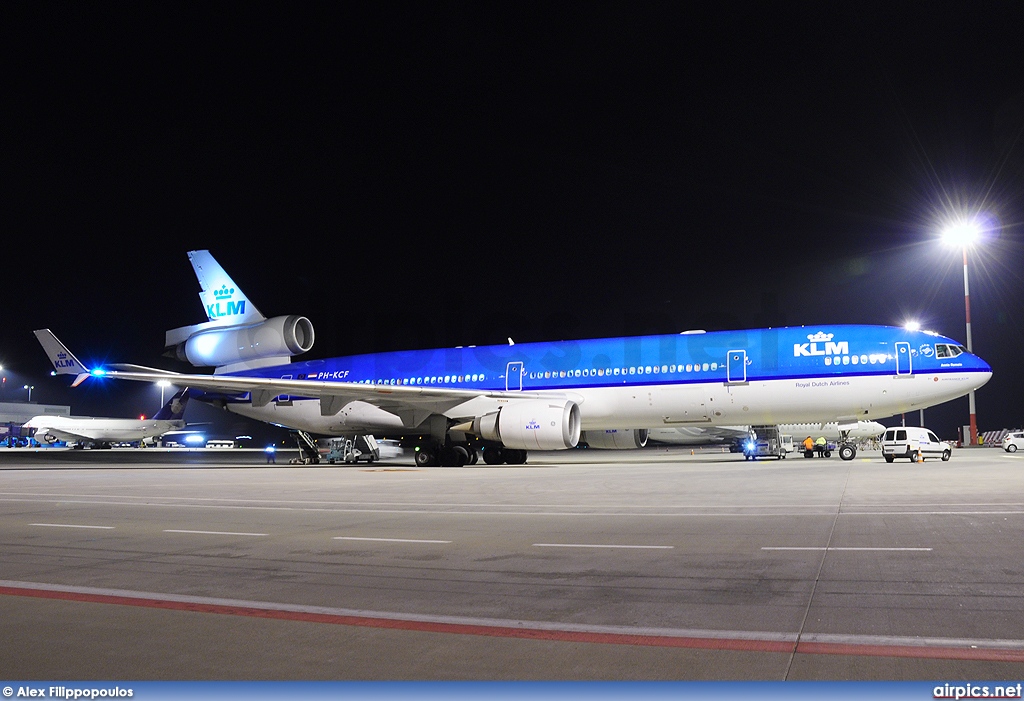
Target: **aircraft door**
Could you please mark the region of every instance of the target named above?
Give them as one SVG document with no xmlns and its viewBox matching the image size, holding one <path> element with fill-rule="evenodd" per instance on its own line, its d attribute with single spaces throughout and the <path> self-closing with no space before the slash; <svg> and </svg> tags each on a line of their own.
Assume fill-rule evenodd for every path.
<svg viewBox="0 0 1024 701">
<path fill-rule="evenodd" d="M 907 375 L 912 374 L 912 359 L 910 346 L 910 342 L 895 342 L 896 354 L 896 375 Z"/>
<path fill-rule="evenodd" d="M 275 406 L 292 406 L 292 401 L 290 395 L 281 394 L 283 395 L 278 395 L 275 399 Z M 289 380 L 293 379 L 293 375 L 283 375 L 281 379 L 285 380 Z"/>
<path fill-rule="evenodd" d="M 738 350 L 729 350 L 727 356 L 727 376 L 726 380 L 728 384 L 742 384 L 747 382 L 746 371 L 746 364 L 747 358 L 745 350 L 740 349 Z"/>
<path fill-rule="evenodd" d="M 522 378 L 524 370 L 524 363 L 520 361 L 509 362 L 506 371 L 506 391 L 522 391 Z"/>
</svg>

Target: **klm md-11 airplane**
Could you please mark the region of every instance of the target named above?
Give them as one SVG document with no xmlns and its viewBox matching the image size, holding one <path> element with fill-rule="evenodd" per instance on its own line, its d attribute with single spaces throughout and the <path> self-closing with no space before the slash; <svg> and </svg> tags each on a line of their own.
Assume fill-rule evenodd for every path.
<svg viewBox="0 0 1024 701">
<path fill-rule="evenodd" d="M 582 438 L 592 447 L 637 447 L 648 429 L 690 426 L 774 426 L 779 424 L 837 422 L 841 427 L 943 403 L 983 386 L 992 375 L 988 364 L 953 340 L 933 333 L 885 326 L 829 325 L 408 351 L 291 362 L 292 357 L 312 349 L 313 325 L 301 315 L 265 318 L 206 250 L 188 254 L 199 279 L 208 322 L 167 331 L 167 351 L 197 367 L 214 367 L 213 374 L 176 373 L 130 365 L 90 369 L 62 368 L 58 372 L 78 374 L 77 383 L 92 375 L 151 382 L 163 380 L 191 388 L 192 397 L 254 419 L 326 436 L 417 436 L 418 465 L 475 463 L 479 444 L 486 463 L 524 464 L 529 450 L 573 449 Z M 855 457 L 855 446 L 844 441 L 839 451 L 844 460 Z"/>
</svg>

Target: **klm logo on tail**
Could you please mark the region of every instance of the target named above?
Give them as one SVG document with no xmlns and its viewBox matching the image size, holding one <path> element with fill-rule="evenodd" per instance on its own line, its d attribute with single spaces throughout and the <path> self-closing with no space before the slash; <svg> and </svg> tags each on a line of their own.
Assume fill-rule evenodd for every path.
<svg viewBox="0 0 1024 701">
<path fill-rule="evenodd" d="M 61 351 L 56 354 L 56 358 L 53 360 L 53 364 L 57 370 L 80 368 L 77 362 L 65 352 Z"/>
<path fill-rule="evenodd" d="M 244 299 L 236 302 L 231 299 L 235 292 L 234 286 L 230 288 L 225 284 L 213 291 L 215 301 L 206 305 L 207 315 L 211 319 L 233 316 L 240 316 L 245 314 L 245 306 L 246 302 Z"/>
<path fill-rule="evenodd" d="M 833 342 L 832 339 L 834 335 L 821 332 L 807 336 L 809 343 L 798 344 L 794 344 L 794 357 L 845 355 L 849 354 L 848 341 Z M 821 348 L 819 344 L 825 344 Z"/>
</svg>

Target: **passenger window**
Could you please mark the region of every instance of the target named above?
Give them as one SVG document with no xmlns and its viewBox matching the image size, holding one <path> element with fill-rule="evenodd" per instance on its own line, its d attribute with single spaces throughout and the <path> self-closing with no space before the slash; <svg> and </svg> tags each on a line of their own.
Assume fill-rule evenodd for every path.
<svg viewBox="0 0 1024 701">
<path fill-rule="evenodd" d="M 905 441 L 907 438 L 907 434 L 906 430 L 898 430 L 896 433 L 896 439 L 894 440 L 901 441 Z"/>
<path fill-rule="evenodd" d="M 894 430 L 889 430 L 885 432 L 884 438 L 883 440 L 889 441 L 894 440 L 895 432 Z"/>
</svg>

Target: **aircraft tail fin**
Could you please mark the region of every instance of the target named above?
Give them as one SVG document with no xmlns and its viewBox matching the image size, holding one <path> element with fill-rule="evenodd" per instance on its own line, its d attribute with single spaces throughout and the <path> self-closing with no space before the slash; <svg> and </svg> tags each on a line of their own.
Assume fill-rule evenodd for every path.
<svg viewBox="0 0 1024 701">
<path fill-rule="evenodd" d="M 83 365 L 74 355 L 53 333 L 50 329 L 40 329 L 33 332 L 51 361 L 57 375 L 73 374 L 77 376 L 73 384 L 75 387 L 90 375 L 90 370 Z"/>
<path fill-rule="evenodd" d="M 175 393 L 170 399 L 153 417 L 154 420 L 181 420 L 189 398 L 187 386 Z"/>
<path fill-rule="evenodd" d="M 211 325 L 235 325 L 262 321 L 266 319 L 207 250 L 188 251 L 189 258 L 201 287 L 200 298 Z"/>
</svg>

